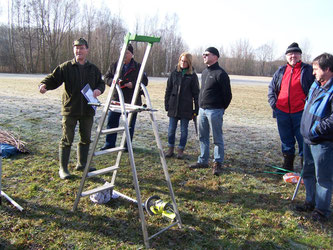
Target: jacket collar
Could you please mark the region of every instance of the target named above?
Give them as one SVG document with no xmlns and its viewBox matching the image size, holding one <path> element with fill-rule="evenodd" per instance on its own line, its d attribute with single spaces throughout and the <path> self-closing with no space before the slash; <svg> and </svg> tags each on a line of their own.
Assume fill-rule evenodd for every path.
<svg viewBox="0 0 333 250">
<path fill-rule="evenodd" d="M 207 65 L 207 69 L 212 70 L 218 68 L 219 66 L 218 62 L 215 63 L 215 64 L 208 66 Z"/>
<path fill-rule="evenodd" d="M 321 86 L 321 85 L 316 79 L 315 81 L 318 86 L 319 87 L 320 87 L 326 91 L 328 91 L 333 85 L 333 78 L 329 79 L 325 84 L 326 85 Z"/>
<path fill-rule="evenodd" d="M 78 66 L 79 64 L 75 59 L 74 57 L 71 61 L 71 63 L 73 66 L 76 65 Z M 86 60 L 85 64 L 82 66 L 87 66 L 90 62 L 87 60 Z"/>
<path fill-rule="evenodd" d="M 296 68 L 301 68 L 302 64 L 302 61 L 298 61 L 300 62 L 297 62 L 295 66 L 291 66 L 288 62 L 287 64 L 287 67 Z"/>
</svg>

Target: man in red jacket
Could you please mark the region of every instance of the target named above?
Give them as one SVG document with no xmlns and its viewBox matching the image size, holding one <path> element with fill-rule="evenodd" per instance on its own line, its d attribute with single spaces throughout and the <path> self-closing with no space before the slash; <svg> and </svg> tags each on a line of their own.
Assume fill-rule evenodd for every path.
<svg viewBox="0 0 333 250">
<path fill-rule="evenodd" d="M 310 87 L 314 80 L 314 76 L 312 74 L 312 66 L 301 61 L 301 56 L 302 52 L 297 43 L 292 43 L 286 50 L 286 56 L 287 64 L 280 67 L 275 73 L 269 86 L 268 100 L 273 110 L 273 117 L 277 118 L 278 129 L 282 145 L 281 146 L 284 159 L 283 168 L 292 171 L 294 170 L 295 147 L 296 139 L 298 143 L 299 153 L 302 165 L 303 149 L 303 138 L 300 132 L 300 123 L 304 107 L 306 97 Z"/>
</svg>

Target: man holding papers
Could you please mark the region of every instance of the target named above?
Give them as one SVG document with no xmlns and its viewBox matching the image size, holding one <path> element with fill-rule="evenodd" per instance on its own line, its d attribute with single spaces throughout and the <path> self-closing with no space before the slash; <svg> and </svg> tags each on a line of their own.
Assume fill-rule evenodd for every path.
<svg viewBox="0 0 333 250">
<path fill-rule="evenodd" d="M 86 164 L 88 155 L 92 128 L 95 111 L 93 107 L 89 105 L 85 97 L 81 91 L 88 83 L 93 92 L 93 97 L 96 98 L 104 92 L 105 86 L 100 70 L 86 59 L 89 51 L 87 40 L 80 38 L 73 42 L 73 46 L 74 58 L 56 67 L 55 70 L 44 79 L 39 86 L 39 91 L 43 94 L 50 90 L 56 89 L 64 83 L 64 91 L 62 97 L 62 137 L 59 146 L 59 175 L 61 179 L 67 179 L 71 176 L 68 170 L 68 165 L 71 147 L 74 137 L 76 124 L 79 123 L 79 131 L 80 139 L 77 148 L 77 159 L 76 170 L 83 170 Z"/>
</svg>

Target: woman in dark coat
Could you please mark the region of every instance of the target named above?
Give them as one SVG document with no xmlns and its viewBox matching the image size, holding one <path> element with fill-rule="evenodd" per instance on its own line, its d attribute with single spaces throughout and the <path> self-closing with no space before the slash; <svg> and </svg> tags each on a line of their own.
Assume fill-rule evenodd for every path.
<svg viewBox="0 0 333 250">
<path fill-rule="evenodd" d="M 188 126 L 189 122 L 198 112 L 199 106 L 198 108 L 199 85 L 198 78 L 192 67 L 192 55 L 186 52 L 185 52 L 180 55 L 177 67 L 171 74 L 168 80 L 165 95 L 165 110 L 168 111 L 169 120 L 168 137 L 168 144 L 169 148 L 165 155 L 167 157 L 171 157 L 174 155 L 175 139 L 176 130 L 178 121 L 180 120 L 181 135 L 177 153 L 177 158 L 181 159 L 186 145 L 188 133 Z"/>
</svg>

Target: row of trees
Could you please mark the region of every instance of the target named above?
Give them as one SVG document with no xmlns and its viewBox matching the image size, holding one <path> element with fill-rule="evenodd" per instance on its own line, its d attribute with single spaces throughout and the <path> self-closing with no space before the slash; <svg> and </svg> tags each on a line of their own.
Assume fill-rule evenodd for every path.
<svg viewBox="0 0 333 250">
<path fill-rule="evenodd" d="M 123 43 L 127 30 L 121 17 L 106 7 L 97 10 L 93 5 L 83 5 L 81 10 L 78 0 L 10 0 L 8 8 L 8 23 L 0 26 L 0 72 L 34 73 L 49 73 L 59 64 L 73 57 L 72 42 L 79 37 L 87 38 L 90 48 L 89 60 L 95 63 L 104 74 L 110 64 L 118 59 L 120 49 Z M 162 21 L 158 16 L 148 17 L 143 20 L 137 20 L 134 33 L 145 35 L 161 37 L 161 42 L 154 45 L 146 67 L 148 75 L 156 76 L 165 75 L 175 68 L 180 54 L 189 49 L 178 30 L 178 16 L 174 15 L 167 15 Z M 229 74 L 271 76 L 282 62 L 274 59 L 274 44 L 264 44 L 256 49 L 252 48 L 248 41 L 240 39 L 227 51 L 220 47 L 221 56 L 220 63 Z M 193 64 L 197 72 L 201 72 L 205 66 L 202 61 L 202 53 L 204 48 L 198 48 L 193 53 Z M 141 43 L 134 43 L 135 57 L 141 59 L 145 49 L 145 45 Z"/>
</svg>

